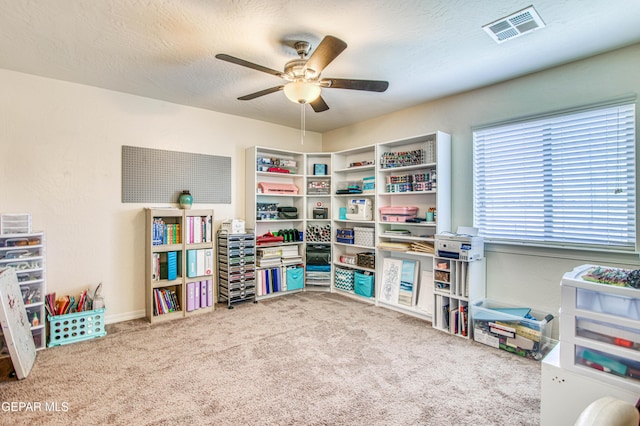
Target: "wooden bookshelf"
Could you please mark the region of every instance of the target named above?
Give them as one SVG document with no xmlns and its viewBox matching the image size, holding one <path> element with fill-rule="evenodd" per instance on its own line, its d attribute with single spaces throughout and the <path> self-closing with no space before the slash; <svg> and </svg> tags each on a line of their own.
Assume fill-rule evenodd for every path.
<svg viewBox="0 0 640 426">
<path fill-rule="evenodd" d="M 151 209 L 145 209 L 146 223 L 145 242 L 146 246 L 145 267 L 145 297 L 146 317 L 152 323 L 170 320 L 213 311 L 216 298 L 215 290 L 214 269 L 213 210 Z M 198 307 L 194 306 L 194 292 L 190 291 L 197 283 L 198 289 Z M 201 302 L 201 296 L 206 301 Z"/>
</svg>

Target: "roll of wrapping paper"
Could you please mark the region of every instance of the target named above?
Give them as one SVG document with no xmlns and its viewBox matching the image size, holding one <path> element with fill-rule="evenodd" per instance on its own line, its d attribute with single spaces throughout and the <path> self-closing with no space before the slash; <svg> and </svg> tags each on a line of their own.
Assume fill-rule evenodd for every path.
<svg viewBox="0 0 640 426">
<path fill-rule="evenodd" d="M 328 224 L 323 226 L 317 225 L 307 225 L 307 241 L 312 242 L 331 242 L 331 226 L 332 225 Z"/>
</svg>

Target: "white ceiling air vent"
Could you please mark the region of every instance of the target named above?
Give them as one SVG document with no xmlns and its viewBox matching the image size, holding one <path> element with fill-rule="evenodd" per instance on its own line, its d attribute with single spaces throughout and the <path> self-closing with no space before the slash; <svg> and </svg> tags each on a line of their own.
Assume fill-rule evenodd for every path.
<svg viewBox="0 0 640 426">
<path fill-rule="evenodd" d="M 546 26 L 532 5 L 522 10 L 488 24 L 482 27 L 497 43 L 501 43 Z"/>
</svg>

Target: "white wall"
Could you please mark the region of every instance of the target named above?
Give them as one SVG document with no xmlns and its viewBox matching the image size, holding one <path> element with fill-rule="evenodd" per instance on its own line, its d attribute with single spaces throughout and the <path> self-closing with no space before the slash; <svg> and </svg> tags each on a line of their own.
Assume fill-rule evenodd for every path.
<svg viewBox="0 0 640 426">
<path fill-rule="evenodd" d="M 442 130 L 451 134 L 453 142 L 453 227 L 470 224 L 472 220 L 472 126 L 599 101 L 640 91 L 640 44 L 489 87 L 436 101 L 323 134 L 307 133 L 304 146 L 299 143 L 299 130 L 120 93 L 8 71 L 0 70 L 0 213 L 31 212 L 35 229 L 47 231 L 47 290 L 61 294 L 76 294 L 88 286 L 104 282 L 108 323 L 142 316 L 144 311 L 144 235 L 143 204 L 121 204 L 121 145 L 127 145 L 217 155 L 231 156 L 234 178 L 232 205 L 205 205 L 196 203 L 195 208 L 215 208 L 217 222 L 228 217 L 242 217 L 244 210 L 244 148 L 255 144 L 299 151 L 334 151 Z M 560 301 L 558 284 L 563 273 L 582 263 L 593 263 L 637 267 L 639 258 L 564 251 L 522 250 L 506 247 L 487 247 L 488 297 L 507 302 L 529 306 L 557 313 Z"/>
<path fill-rule="evenodd" d="M 528 115 L 583 105 L 640 92 L 640 43 L 629 47 L 477 90 L 431 102 L 371 120 L 323 134 L 323 149 L 330 151 L 344 149 L 408 137 L 440 130 L 452 134 L 453 231 L 459 226 L 472 224 L 472 127 Z M 568 252 L 564 250 L 525 250 L 508 247 L 489 246 L 487 252 L 487 267 L 488 297 L 505 302 L 530 305 L 541 310 L 557 313 L 560 301 L 559 283 L 564 272 L 584 263 L 605 264 L 638 268 L 638 256 L 608 256 L 598 253 Z"/>
<path fill-rule="evenodd" d="M 300 130 L 91 87 L 38 77 L 0 69 L 0 213 L 32 213 L 34 229 L 46 231 L 47 290 L 59 294 L 78 294 L 84 289 L 102 282 L 107 309 L 106 322 L 113 322 L 144 316 L 144 208 L 150 205 L 121 203 L 121 146 L 126 145 L 232 157 L 232 204 L 200 204 L 195 200 L 194 208 L 215 208 L 216 228 L 224 218 L 244 217 L 244 151 L 247 146 L 257 145 L 312 152 L 322 150 L 320 134 L 307 132 L 304 145 L 300 144 Z"/>
</svg>

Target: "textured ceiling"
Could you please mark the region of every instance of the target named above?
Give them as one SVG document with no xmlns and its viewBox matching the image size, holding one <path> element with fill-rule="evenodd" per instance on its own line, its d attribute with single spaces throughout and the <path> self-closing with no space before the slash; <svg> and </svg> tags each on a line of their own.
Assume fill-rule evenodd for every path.
<svg viewBox="0 0 640 426">
<path fill-rule="evenodd" d="M 280 71 L 288 60 L 296 58 L 290 42 L 304 39 L 316 46 L 324 35 L 331 34 L 347 42 L 348 48 L 323 71 L 323 77 L 387 80 L 391 84 L 384 94 L 338 89 L 324 89 L 322 95 L 331 109 L 317 114 L 307 105 L 306 124 L 309 130 L 323 132 L 456 93 L 494 83 L 631 44 L 640 42 L 640 0 L 541 0 L 537 1 L 471 0 L 292 0 L 0 0 L 0 68 L 64 80 L 285 125 L 298 128 L 301 110 L 279 91 L 250 101 L 238 101 L 237 97 L 282 84 L 278 77 L 215 59 L 217 53 L 224 53 Z M 480 27 L 533 4 L 547 27 L 497 45 Z"/>
</svg>

